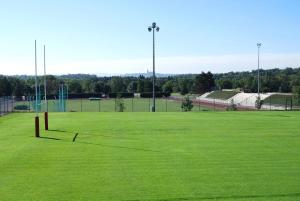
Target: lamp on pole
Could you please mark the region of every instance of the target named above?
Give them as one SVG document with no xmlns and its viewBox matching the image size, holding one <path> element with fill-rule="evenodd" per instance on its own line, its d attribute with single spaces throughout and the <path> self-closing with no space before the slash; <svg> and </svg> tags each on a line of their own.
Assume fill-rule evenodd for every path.
<svg viewBox="0 0 300 201">
<path fill-rule="evenodd" d="M 152 78 L 153 86 L 153 92 L 152 90 L 153 96 L 153 104 L 151 110 L 153 112 L 155 112 L 155 31 L 158 32 L 159 32 L 160 28 L 157 26 L 155 22 L 154 23 L 153 21 L 152 26 L 148 26 L 148 30 L 149 32 L 153 32 L 153 80 Z"/>
<path fill-rule="evenodd" d="M 260 49 L 262 44 L 261 43 L 257 43 L 258 51 L 258 73 L 257 77 L 258 77 L 257 87 L 258 89 L 257 88 L 258 96 L 259 98 L 260 94 Z"/>
</svg>

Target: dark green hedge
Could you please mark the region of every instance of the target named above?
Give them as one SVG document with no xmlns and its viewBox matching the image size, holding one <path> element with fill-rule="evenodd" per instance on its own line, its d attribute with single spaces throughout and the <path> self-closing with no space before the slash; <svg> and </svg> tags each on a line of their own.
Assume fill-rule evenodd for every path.
<svg viewBox="0 0 300 201">
<path fill-rule="evenodd" d="M 169 97 L 170 95 L 170 93 L 168 92 L 156 92 L 155 95 L 156 98 Z M 141 93 L 140 96 L 142 98 L 152 98 L 153 97 L 152 93 Z"/>
</svg>

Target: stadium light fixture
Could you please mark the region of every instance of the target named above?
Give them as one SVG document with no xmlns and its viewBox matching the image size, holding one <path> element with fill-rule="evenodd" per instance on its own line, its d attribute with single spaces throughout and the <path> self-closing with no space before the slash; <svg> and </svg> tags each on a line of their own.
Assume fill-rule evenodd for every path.
<svg viewBox="0 0 300 201">
<path fill-rule="evenodd" d="M 159 32 L 160 28 L 157 26 L 155 22 L 153 22 L 151 26 L 148 26 L 148 30 L 149 32 L 153 32 L 153 76 L 152 80 L 153 88 L 152 94 L 153 92 L 153 104 L 151 110 L 153 112 L 155 112 L 155 31 L 158 32 Z"/>
</svg>

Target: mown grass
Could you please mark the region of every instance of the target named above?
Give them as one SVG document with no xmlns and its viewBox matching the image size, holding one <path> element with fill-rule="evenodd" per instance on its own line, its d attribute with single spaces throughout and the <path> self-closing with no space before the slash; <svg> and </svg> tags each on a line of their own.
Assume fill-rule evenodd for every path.
<svg viewBox="0 0 300 201">
<path fill-rule="evenodd" d="M 218 90 L 220 91 L 214 91 L 208 95 L 207 94 L 207 98 L 217 99 L 226 100 L 234 96 L 240 92 L 236 91 L 222 91 Z"/>
<path fill-rule="evenodd" d="M 95 100 L 91 101 L 88 99 L 70 99 L 66 101 L 66 111 L 71 112 L 113 112 L 117 111 L 117 106 L 116 99 L 107 99 Z M 124 112 L 149 112 L 152 105 L 152 98 L 125 98 L 127 99 L 122 99 L 124 103 L 125 107 Z M 156 111 L 161 112 L 178 112 L 182 111 L 181 106 L 181 100 L 177 100 L 158 98 L 156 100 Z M 34 102 L 30 103 L 26 101 L 20 101 L 15 103 L 16 107 L 14 108 L 17 109 L 23 106 L 27 106 L 26 110 L 29 110 L 34 111 L 35 107 Z M 52 112 L 58 112 L 58 100 L 48 100 L 48 110 Z M 195 104 L 192 110 L 194 111 L 213 110 L 215 108 L 210 108 L 200 105 Z M 41 111 L 46 111 L 46 105 L 42 102 Z"/>
<path fill-rule="evenodd" d="M 292 95 L 288 95 L 274 94 L 264 100 L 264 104 L 267 105 L 274 105 L 288 107 L 300 107 L 300 97 L 297 97 Z"/>
<path fill-rule="evenodd" d="M 41 129 L 41 138 L 34 138 L 34 113 L 12 114 L 0 118 L 0 200 L 8 201 L 13 200 L 57 200 L 178 200 L 243 200 L 267 201 L 300 200 L 300 112 L 213 112 L 191 113 L 142 113 L 49 113 L 49 125 L 51 130 L 46 132 Z M 76 141 L 72 142 L 75 133 L 79 133 Z"/>
</svg>

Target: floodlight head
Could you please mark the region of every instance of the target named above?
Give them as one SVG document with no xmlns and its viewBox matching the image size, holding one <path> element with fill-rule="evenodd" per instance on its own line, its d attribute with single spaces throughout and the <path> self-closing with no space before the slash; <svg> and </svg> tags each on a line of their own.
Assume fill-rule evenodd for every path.
<svg viewBox="0 0 300 201">
<path fill-rule="evenodd" d="M 149 26 L 148 29 L 149 33 L 150 32 L 152 31 L 152 27 Z"/>
<path fill-rule="evenodd" d="M 257 43 L 257 47 L 259 47 L 260 48 L 262 44 L 261 43 Z"/>
<path fill-rule="evenodd" d="M 156 27 L 156 31 L 159 32 L 160 28 L 158 27 Z"/>
<path fill-rule="evenodd" d="M 156 28 L 156 23 L 154 21 L 152 24 L 152 28 Z"/>
</svg>

